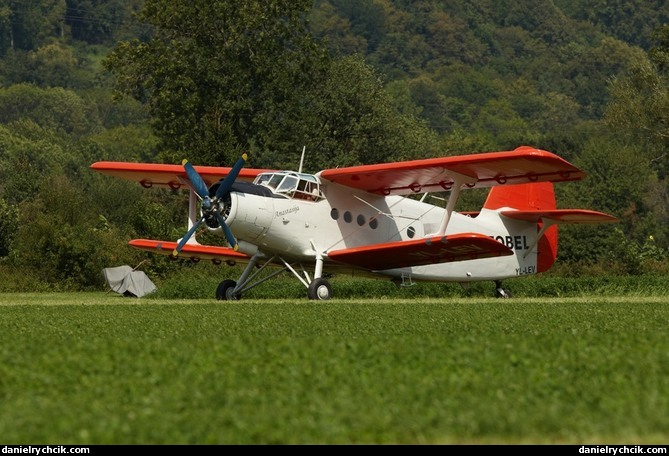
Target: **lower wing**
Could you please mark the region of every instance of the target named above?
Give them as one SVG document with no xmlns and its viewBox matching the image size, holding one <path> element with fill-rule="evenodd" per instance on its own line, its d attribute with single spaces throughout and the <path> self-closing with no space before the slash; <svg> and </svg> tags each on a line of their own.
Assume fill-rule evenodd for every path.
<svg viewBox="0 0 669 456">
<path fill-rule="evenodd" d="M 228 247 L 224 247 L 196 244 L 188 244 L 187 242 L 177 256 L 182 258 L 218 261 L 223 261 L 230 260 L 243 262 L 251 259 L 248 255 L 238 252 Z M 178 243 L 176 242 L 155 240 L 143 239 L 134 239 L 129 242 L 129 245 L 136 248 L 154 253 L 171 256 Z"/>
<path fill-rule="evenodd" d="M 477 233 L 461 233 L 453 235 L 431 237 L 413 240 L 391 242 L 331 251 L 328 253 L 328 257 L 334 261 L 374 271 L 432 264 L 512 255 L 513 251 L 506 246 L 488 236 Z"/>
</svg>

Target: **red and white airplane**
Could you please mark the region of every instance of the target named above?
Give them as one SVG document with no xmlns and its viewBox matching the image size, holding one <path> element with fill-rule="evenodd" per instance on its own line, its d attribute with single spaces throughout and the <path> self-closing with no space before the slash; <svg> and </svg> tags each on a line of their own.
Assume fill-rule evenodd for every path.
<svg viewBox="0 0 669 456">
<path fill-rule="evenodd" d="M 244 168 L 246 154 L 232 167 L 193 166 L 186 159 L 181 165 L 116 162 L 96 162 L 90 168 L 101 173 L 138 182 L 144 187 L 189 188 L 188 232 L 178 241 L 137 239 L 128 242 L 135 248 L 170 256 L 247 265 L 237 280 L 227 279 L 220 283 L 215 294 L 217 299 L 236 300 L 251 288 L 284 271 L 289 271 L 305 286 L 309 299 L 324 300 L 332 298 L 332 287 L 326 277 L 333 273 L 383 277 L 400 284 L 428 281 L 455 282 L 465 285 L 477 281 L 495 281 L 497 297 L 510 297 L 500 282 L 505 279 L 547 271 L 554 264 L 557 254 L 557 224 L 615 222 L 618 218 L 599 212 L 581 209 L 557 209 L 552 182 L 575 181 L 586 176 L 583 171 L 553 153 L 526 146 L 511 151 L 493 152 L 321 170 L 313 174 L 289 171 Z M 484 204 L 479 212 L 456 212 L 455 207 L 461 191 L 473 188 L 491 188 Z M 221 235 L 229 246 L 203 245 L 195 239 L 200 226 Z M 428 203 L 424 195 L 433 192 L 448 192 L 445 207 Z"/>
</svg>

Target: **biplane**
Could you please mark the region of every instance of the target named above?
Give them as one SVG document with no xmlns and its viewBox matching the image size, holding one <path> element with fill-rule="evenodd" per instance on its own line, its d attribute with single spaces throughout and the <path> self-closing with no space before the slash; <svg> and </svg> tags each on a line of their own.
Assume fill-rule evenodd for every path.
<svg viewBox="0 0 669 456">
<path fill-rule="evenodd" d="M 246 153 L 231 167 L 195 166 L 185 159 L 181 165 L 101 161 L 90 165 L 93 170 L 110 176 L 138 182 L 142 187 L 188 190 L 189 204 L 187 230 L 182 238 L 174 240 L 133 239 L 128 242 L 131 247 L 177 258 L 246 265 L 237 279 L 225 278 L 216 288 L 215 297 L 220 300 L 239 300 L 248 290 L 286 271 L 303 284 L 310 300 L 328 300 L 334 295 L 329 277 L 338 274 L 386 278 L 400 285 L 424 281 L 455 282 L 464 285 L 477 281 L 492 281 L 497 297 L 509 297 L 511 293 L 501 285 L 503 280 L 548 271 L 557 259 L 558 224 L 608 223 L 618 221 L 616 217 L 590 209 L 557 209 L 553 183 L 581 180 L 585 172 L 553 153 L 524 145 L 515 150 L 326 169 L 314 174 L 297 171 L 245 168 Z M 476 212 L 455 211 L 460 192 L 477 188 L 489 188 L 484 205 Z M 201 244 L 197 239 L 199 229 L 221 235 L 223 245 Z M 434 205 L 429 194 L 444 194 L 444 198 Z"/>
</svg>

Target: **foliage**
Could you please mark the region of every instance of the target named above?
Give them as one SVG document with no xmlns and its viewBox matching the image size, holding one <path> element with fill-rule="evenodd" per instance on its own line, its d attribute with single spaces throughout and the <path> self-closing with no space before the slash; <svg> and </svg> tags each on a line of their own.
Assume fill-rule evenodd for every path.
<svg viewBox="0 0 669 456">
<path fill-rule="evenodd" d="M 189 153 L 193 160 L 217 164 L 233 163 L 242 152 L 248 150 L 259 133 L 275 126 L 263 122 L 270 118 L 276 122 L 280 113 L 288 117 L 301 114 L 296 108 L 300 101 L 300 94 L 309 89 L 313 75 L 321 71 L 319 46 L 306 34 L 301 18 L 310 3 L 305 1 L 239 2 L 223 1 L 173 2 L 169 3 L 147 0 L 140 17 L 156 28 L 155 36 L 148 42 L 120 42 L 108 57 L 105 66 L 116 73 L 119 89 L 139 100 L 148 102 L 154 125 L 167 150 Z"/>
<path fill-rule="evenodd" d="M 667 216 L 667 199 L 664 193 L 665 183 L 658 180 L 650 162 L 642 158 L 646 151 L 638 146 L 619 139 L 615 132 L 601 131 L 592 135 L 574 160 L 575 164 L 587 172 L 586 178 L 581 181 L 555 187 L 561 207 L 579 207 L 596 208 L 619 218 L 619 223 L 602 225 L 560 226 L 560 258 L 577 263 L 584 261 L 595 263 L 610 257 L 612 252 L 620 252 L 623 244 L 617 230 L 621 228 L 627 243 L 642 244 L 649 236 L 653 236 L 659 246 L 667 246 L 666 230 L 662 228 L 669 220 Z M 631 271 L 635 268 L 630 262 L 624 273 L 640 273 Z"/>
<path fill-rule="evenodd" d="M 0 88 L 0 124 L 6 124 L 22 120 L 29 120 L 45 129 L 52 129 L 63 134 L 79 137 L 92 132 L 97 124 L 96 111 L 74 92 L 61 88 L 39 88 L 30 84 L 17 84 L 6 88 Z"/>
<path fill-rule="evenodd" d="M 4 0 L 0 5 L 0 55 L 4 55 L 7 51 L 16 49 L 23 50 L 33 50 L 45 44 L 55 36 L 60 36 L 64 35 L 63 22 L 66 10 L 66 0 L 38 0 L 30 2 L 19 0 Z"/>
<path fill-rule="evenodd" d="M 631 0 L 584 1 L 576 0 L 555 0 L 554 3 L 566 14 L 580 21 L 586 21 L 618 39 L 639 46 L 644 49 L 648 49 L 652 44 L 652 35 L 655 30 L 663 26 L 669 19 L 669 5 L 663 1 Z"/>
<path fill-rule="evenodd" d="M 22 202 L 17 232 L 13 241 L 10 261 L 17 266 L 26 269 L 33 265 L 41 265 L 33 271 L 37 278 L 63 289 L 99 289 L 103 284 L 102 269 L 107 266 L 133 262 L 128 260 L 133 254 L 119 244 L 119 237 L 111 227 L 98 225 L 99 221 L 87 203 L 85 195 L 64 176 L 57 176 L 44 183 L 50 191 L 41 191 L 39 197 Z"/>
<path fill-rule="evenodd" d="M 358 57 L 328 60 L 322 50 L 307 32 L 303 16 L 309 4 L 302 2 L 246 2 L 242 8 L 235 2 L 220 1 L 214 6 L 185 7 L 177 2 L 168 8 L 147 1 L 141 17 L 156 28 L 156 37 L 147 43 L 120 42 L 106 61 L 106 67 L 115 73 L 120 90 L 148 104 L 157 133 L 166 152 L 161 158 L 174 162 L 179 159 L 174 153 L 188 153 L 191 160 L 219 164 L 233 163 L 243 151 L 250 150 L 253 166 L 270 168 L 294 166 L 299 161 L 300 145 L 308 148 L 313 161 L 308 164 L 315 171 L 324 167 L 392 160 L 400 150 L 429 150 L 428 131 L 408 115 L 397 114 L 384 91 L 379 76 Z"/>
<path fill-rule="evenodd" d="M 91 173 L 87 166 L 99 160 L 180 162 L 184 158 L 210 165 L 228 165 L 248 151 L 252 166 L 296 168 L 303 146 L 307 149 L 305 171 L 354 164 L 511 149 L 525 143 L 549 150 L 582 167 L 588 175 L 584 181 L 556 186 L 560 207 L 586 207 L 614 214 L 622 219 L 618 225 L 561 226 L 557 274 L 599 274 L 609 271 L 641 277 L 667 269 L 662 255 L 645 256 L 649 236 L 660 253 L 669 247 L 669 164 L 666 144 L 669 29 L 661 25 L 668 14 L 666 2 L 605 2 L 596 6 L 582 0 L 453 2 L 389 0 L 342 0 L 246 2 L 221 1 L 9 0 L 0 3 L 0 164 L 0 256 L 6 269 L 35 272 L 35 287 L 82 288 L 102 286 L 99 268 L 120 261 L 135 265 L 148 256 L 125 245 L 133 237 L 176 239 L 184 233 L 184 194 L 148 190 Z M 183 271 L 182 263 L 153 257 L 145 265 L 158 281 Z M 477 210 L 485 199 L 483 192 L 464 192 L 460 210 Z M 1 272 L 11 287 L 28 286 L 29 280 L 16 280 L 18 273 Z M 126 96 L 113 97 L 113 82 Z"/>
<path fill-rule="evenodd" d="M 307 119 L 305 137 L 307 148 L 311 152 L 308 167 L 313 172 L 330 167 L 347 166 L 417 158 L 436 153 L 435 138 L 421 121 L 410 115 L 401 115 L 394 107 L 375 71 L 360 58 L 355 56 L 338 59 L 332 62 L 318 93 L 313 94 L 312 105 L 309 111 L 312 115 Z M 262 162 L 268 167 L 277 160 Z M 292 163 L 298 162 L 294 154 Z M 284 163 L 283 167 L 290 167 L 290 163 Z"/>
<path fill-rule="evenodd" d="M 607 110 L 605 120 L 628 137 L 630 141 L 641 145 L 643 153 L 642 158 L 650 163 L 658 172 L 660 178 L 664 179 L 669 173 L 669 160 L 666 149 L 666 140 L 669 135 L 667 112 L 669 104 L 669 28 L 665 26 L 656 32 L 657 45 L 649 52 L 647 57 L 638 59 L 628 73 L 616 79 L 611 87 L 612 101 Z"/>
<path fill-rule="evenodd" d="M 10 246 L 17 229 L 19 211 L 17 206 L 9 204 L 6 200 L 0 198 L 0 257 L 4 257 L 8 255 L 10 251 Z"/>
<path fill-rule="evenodd" d="M 130 36 L 134 37 L 146 35 L 149 31 L 135 20 L 134 16 L 139 10 L 145 0 L 67 0 L 67 11 L 64 22 L 69 26 L 72 39 L 96 44 L 110 42 Z"/>
<path fill-rule="evenodd" d="M 633 275 L 641 275 L 649 271 L 653 271 L 652 264 L 665 264 L 669 258 L 669 251 L 665 248 L 659 246 L 652 235 L 648 236 L 642 243 L 629 239 L 619 227 L 614 230 L 616 242 L 609 254 L 611 261 L 615 261 L 622 265 L 625 273 Z"/>
<path fill-rule="evenodd" d="M 41 182 L 51 176 L 62 172 L 62 160 L 64 156 L 62 145 L 50 132 L 38 126 L 29 120 L 22 120 L 11 124 L 7 127 L 0 125 L 0 149 L 3 153 L 0 159 L 0 187 L 5 198 L 10 204 L 15 204 L 32 197 L 38 193 Z"/>
</svg>

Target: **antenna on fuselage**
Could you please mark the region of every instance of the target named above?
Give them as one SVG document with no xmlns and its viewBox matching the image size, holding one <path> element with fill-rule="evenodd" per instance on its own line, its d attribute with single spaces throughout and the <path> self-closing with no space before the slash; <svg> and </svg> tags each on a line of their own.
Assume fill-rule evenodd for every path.
<svg viewBox="0 0 669 456">
<path fill-rule="evenodd" d="M 300 161 L 299 169 L 298 172 L 301 173 L 302 173 L 303 164 L 306 148 L 306 146 L 303 146 L 303 149 Z"/>
</svg>

